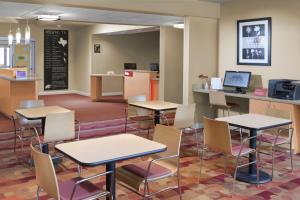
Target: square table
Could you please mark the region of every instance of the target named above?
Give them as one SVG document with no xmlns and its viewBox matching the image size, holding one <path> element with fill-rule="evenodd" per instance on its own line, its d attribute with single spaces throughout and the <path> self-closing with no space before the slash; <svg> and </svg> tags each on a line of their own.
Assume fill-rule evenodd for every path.
<svg viewBox="0 0 300 200">
<path fill-rule="evenodd" d="M 288 119 L 283 119 L 264 115 L 256 114 L 245 114 L 241 115 L 217 118 L 216 120 L 224 121 L 228 122 L 230 126 L 232 126 L 250 130 L 250 137 L 257 136 L 257 132 L 263 130 L 287 125 L 292 124 L 292 121 Z M 237 172 L 237 179 L 244 182 L 250 183 L 257 184 L 256 173 L 256 164 L 250 164 L 247 168 L 243 168 Z M 260 179 L 258 183 L 265 183 L 270 181 L 273 179 L 266 172 L 260 171 Z M 251 148 L 256 149 L 256 138 L 251 138 L 249 146 Z M 249 154 L 249 162 L 255 161 L 257 156 Z"/>
<path fill-rule="evenodd" d="M 160 119 L 161 111 L 176 110 L 179 105 L 179 104 L 163 101 L 156 100 L 154 101 L 142 101 L 132 102 L 128 104 L 132 106 L 133 106 L 150 110 L 154 111 L 155 115 L 154 122 L 155 124 L 159 124 L 160 123 Z"/>
<path fill-rule="evenodd" d="M 163 144 L 158 143 L 141 137 L 130 134 L 122 134 L 118 135 L 110 136 L 100 138 L 96 138 L 78 141 L 59 144 L 55 145 L 55 149 L 67 156 L 73 160 L 77 163 L 83 166 L 96 166 L 106 164 L 106 171 L 111 171 L 114 173 L 106 175 L 106 189 L 112 193 L 113 199 L 115 199 L 115 174 L 116 162 L 133 158 L 140 157 L 152 154 L 161 152 L 166 151 L 167 147 Z"/>
<path fill-rule="evenodd" d="M 46 119 L 46 115 L 49 114 L 57 113 L 70 112 L 70 110 L 63 107 L 57 106 L 44 106 L 40 107 L 28 108 L 21 109 L 17 109 L 15 112 L 28 120 L 34 120 L 41 119 L 42 121 L 42 133 L 44 133 L 45 123 Z M 48 153 L 48 146 L 47 144 L 43 144 L 43 150 L 41 150 L 45 153 Z"/>
</svg>

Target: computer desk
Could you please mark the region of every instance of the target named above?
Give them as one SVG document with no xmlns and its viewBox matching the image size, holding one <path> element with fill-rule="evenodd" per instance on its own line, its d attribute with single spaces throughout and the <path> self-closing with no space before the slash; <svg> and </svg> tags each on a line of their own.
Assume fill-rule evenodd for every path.
<svg viewBox="0 0 300 200">
<path fill-rule="evenodd" d="M 254 96 L 252 92 L 247 92 L 246 94 L 230 93 L 225 93 L 226 99 L 230 100 L 230 102 L 234 102 L 240 104 L 240 110 L 233 110 L 232 115 L 242 113 L 251 113 L 264 114 L 268 108 L 272 108 L 291 111 L 292 115 L 293 125 L 294 130 L 293 141 L 293 148 L 295 153 L 300 153 L 300 100 L 291 100 L 277 99 L 268 97 Z M 194 100 L 196 104 L 196 120 L 200 125 L 202 122 L 202 117 L 207 116 L 213 118 L 217 117 L 219 113 L 215 110 L 212 110 L 209 105 L 209 96 L 208 94 L 210 90 L 204 90 L 199 84 L 194 84 L 193 87 Z"/>
</svg>

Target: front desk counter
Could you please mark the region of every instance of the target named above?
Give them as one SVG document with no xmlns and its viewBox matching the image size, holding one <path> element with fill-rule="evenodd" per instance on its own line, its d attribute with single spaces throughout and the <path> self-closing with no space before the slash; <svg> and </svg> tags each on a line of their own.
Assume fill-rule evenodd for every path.
<svg viewBox="0 0 300 200">
<path fill-rule="evenodd" d="M 38 100 L 37 83 L 38 79 L 36 77 L 18 78 L 13 78 L 6 76 L 0 76 L 0 112 L 7 116 L 14 116 L 15 114 L 15 110 L 20 107 L 19 106 L 21 101 L 30 99 L 33 100 Z"/>
<path fill-rule="evenodd" d="M 294 129 L 293 142 L 294 153 L 300 153 L 300 100 L 288 100 L 278 99 L 267 97 L 254 96 L 250 91 L 249 93 L 243 94 L 229 93 L 225 93 L 226 98 L 228 101 L 237 103 L 241 106 L 239 110 L 232 110 L 231 115 L 242 113 L 250 113 L 265 114 L 267 108 L 272 108 L 285 110 L 289 110 L 292 114 L 293 125 Z M 212 117 L 217 117 L 219 111 L 215 110 L 212 110 L 209 105 L 209 90 L 202 89 L 200 85 L 195 84 L 193 87 L 194 100 L 196 104 L 196 119 L 198 123 L 202 123 L 202 117 L 205 116 Z"/>
</svg>

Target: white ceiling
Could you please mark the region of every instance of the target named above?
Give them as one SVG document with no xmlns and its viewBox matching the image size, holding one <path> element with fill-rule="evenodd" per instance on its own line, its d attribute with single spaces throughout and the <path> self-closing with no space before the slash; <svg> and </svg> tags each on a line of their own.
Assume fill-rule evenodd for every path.
<svg viewBox="0 0 300 200">
<path fill-rule="evenodd" d="M 170 25 L 175 24 L 173 23 L 184 22 L 182 17 L 151 14 L 134 13 L 117 11 L 100 10 L 94 9 L 84 8 L 68 7 L 36 4 L 9 2 L 0 1 L 0 21 L 7 21 L 10 19 L 36 19 L 38 15 L 45 14 L 52 14 L 59 15 L 63 21 L 87 22 L 94 23 L 126 24 L 137 25 L 149 25 L 153 26 Z"/>
</svg>

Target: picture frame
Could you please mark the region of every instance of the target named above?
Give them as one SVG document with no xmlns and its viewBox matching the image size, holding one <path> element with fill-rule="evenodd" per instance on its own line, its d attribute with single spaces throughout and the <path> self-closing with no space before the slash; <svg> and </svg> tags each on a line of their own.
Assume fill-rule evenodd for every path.
<svg viewBox="0 0 300 200">
<path fill-rule="evenodd" d="M 94 53 L 101 53 L 101 48 L 100 44 L 94 44 Z"/>
<path fill-rule="evenodd" d="M 271 45 L 272 25 L 272 21 L 271 17 L 265 17 L 267 18 L 262 18 L 242 20 L 237 20 L 237 65 L 246 65 L 267 66 L 271 66 Z"/>
</svg>

